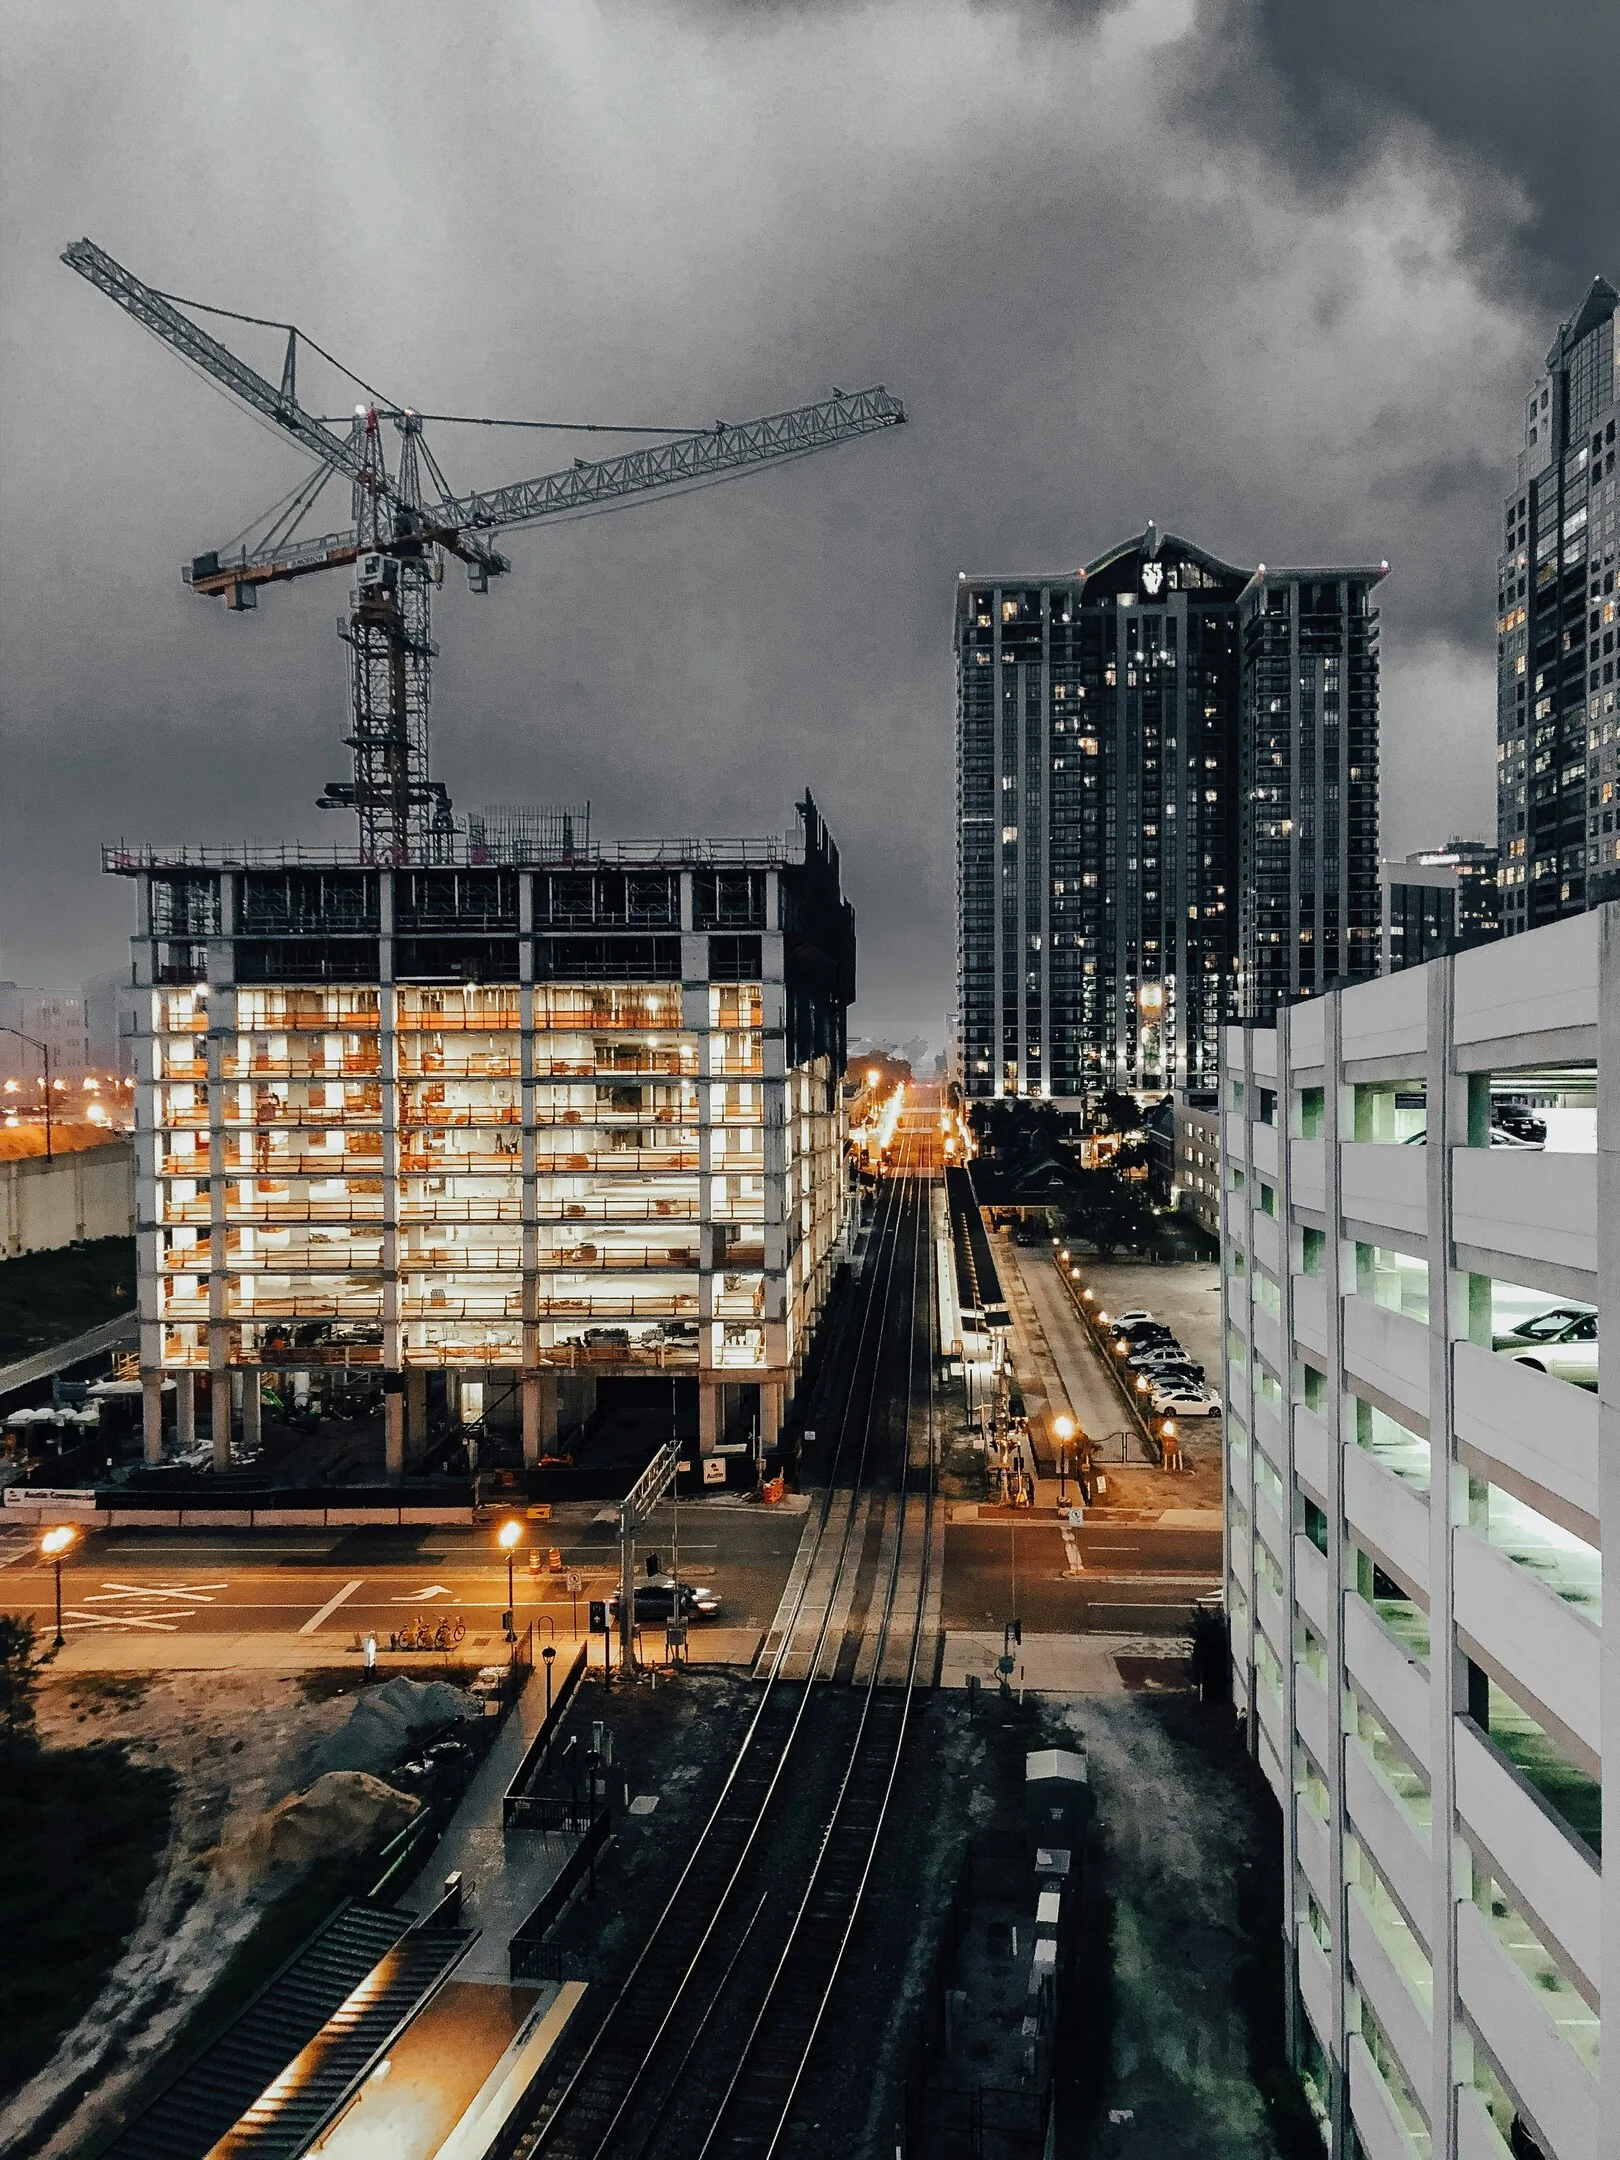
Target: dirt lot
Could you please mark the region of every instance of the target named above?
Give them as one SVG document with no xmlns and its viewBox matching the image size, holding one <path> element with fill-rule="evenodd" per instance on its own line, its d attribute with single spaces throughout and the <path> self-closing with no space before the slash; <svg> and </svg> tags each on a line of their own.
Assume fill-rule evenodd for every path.
<svg viewBox="0 0 1620 2160">
<path fill-rule="evenodd" d="M 93 2146 L 224 1977 L 244 1994 L 281 1961 L 345 1888 L 342 1853 L 315 1859 L 298 1843 L 296 1821 L 266 1816 L 315 1774 L 317 1750 L 347 1721 L 356 1701 L 352 1679 L 238 1671 L 228 1674 L 47 1676 L 39 1693 L 38 1733 L 48 1750 L 121 1742 L 133 1763 L 161 1765 L 174 1775 L 174 1798 L 168 1836 L 134 1930 L 90 2005 L 47 2063 L 0 2107 L 0 2145 L 18 2154 L 64 2155 Z M 404 1804 L 382 1787 L 360 1798 L 382 1828 Z M 351 1848 L 368 1843 L 360 1824 Z"/>
<path fill-rule="evenodd" d="M 1096 2039 L 1089 2153 L 1110 2160 L 1320 2160 L 1320 2138 L 1283 2055 L 1280 1826 L 1273 1801 L 1239 1743 L 1229 1710 L 1204 1709 L 1189 1692 L 1138 1693 L 1076 1702 L 1047 1714 L 1054 1740 L 1083 1735 L 1095 1805 L 1088 1909 L 1089 2029 Z"/>
</svg>

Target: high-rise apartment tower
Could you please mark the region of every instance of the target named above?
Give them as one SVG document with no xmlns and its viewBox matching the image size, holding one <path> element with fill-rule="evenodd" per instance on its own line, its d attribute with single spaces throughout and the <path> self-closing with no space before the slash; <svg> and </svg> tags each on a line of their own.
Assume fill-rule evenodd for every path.
<svg viewBox="0 0 1620 2160">
<path fill-rule="evenodd" d="M 1616 475 L 1617 390 L 1614 286 L 1597 277 L 1574 319 L 1563 324 L 1528 395 L 1515 484 L 1505 503 L 1498 595 L 1498 812 L 1504 935 L 1522 931 L 1620 895 L 1620 731 L 1616 719 L 1616 561 L 1620 538 Z"/>
<path fill-rule="evenodd" d="M 961 576 L 957 591 L 958 968 L 962 1078 L 970 1099 L 1022 1094 L 1074 1104 L 1098 1088 L 1197 1089 L 1215 1086 L 1222 1021 L 1269 1018 L 1279 1004 L 1376 972 L 1379 922 L 1377 867 L 1378 618 L 1371 594 L 1387 567 L 1248 571 L 1152 526 L 1079 571 L 1017 578 Z"/>
</svg>

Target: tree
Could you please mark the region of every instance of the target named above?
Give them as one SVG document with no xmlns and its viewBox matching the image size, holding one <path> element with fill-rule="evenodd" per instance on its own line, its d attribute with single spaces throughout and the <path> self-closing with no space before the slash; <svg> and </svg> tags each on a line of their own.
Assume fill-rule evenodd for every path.
<svg viewBox="0 0 1620 2160">
<path fill-rule="evenodd" d="M 4 1731 L 8 1760 L 20 1742 L 30 1742 L 35 1716 L 35 1696 L 39 1665 L 34 1622 L 29 1618 L 17 1615 L 0 1615 L 0 1726 Z"/>
</svg>

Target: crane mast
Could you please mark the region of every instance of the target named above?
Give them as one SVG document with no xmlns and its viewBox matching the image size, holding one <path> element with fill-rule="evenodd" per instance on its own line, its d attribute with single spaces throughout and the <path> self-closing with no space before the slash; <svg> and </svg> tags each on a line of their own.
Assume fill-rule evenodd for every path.
<svg viewBox="0 0 1620 2160">
<path fill-rule="evenodd" d="M 480 593 L 511 565 L 484 535 L 795 457 L 903 423 L 905 408 L 880 385 L 735 426 L 723 424 L 600 461 L 577 460 L 561 471 L 456 498 L 425 441 L 418 413 L 371 402 L 358 407 L 345 433 L 302 409 L 296 398 L 296 328 L 286 324 L 288 343 L 280 384 L 273 384 L 181 312 L 188 304 L 148 286 L 86 238 L 65 249 L 62 260 L 188 361 L 279 428 L 315 462 L 315 474 L 252 544 L 196 556 L 182 573 L 194 591 L 239 612 L 256 609 L 259 587 L 334 568 L 353 569 L 349 614 L 338 626 L 350 652 L 350 779 L 328 782 L 319 805 L 355 811 L 363 860 L 394 865 L 443 859 L 455 836 L 449 795 L 430 772 L 431 596 L 448 553 L 464 562 L 472 590 Z M 312 539 L 297 538 L 299 525 L 333 476 L 349 479 L 352 512 L 349 528 Z M 401 439 L 394 472 L 388 472 L 381 422 L 390 418 Z M 423 465 L 438 491 L 424 501 Z"/>
</svg>

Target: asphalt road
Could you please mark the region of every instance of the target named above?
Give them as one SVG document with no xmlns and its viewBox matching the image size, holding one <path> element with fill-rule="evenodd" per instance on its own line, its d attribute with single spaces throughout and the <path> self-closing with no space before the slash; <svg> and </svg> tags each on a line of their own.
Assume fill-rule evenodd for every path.
<svg viewBox="0 0 1620 2160">
<path fill-rule="evenodd" d="M 408 1619 L 438 1611 L 465 1619 L 469 1637 L 498 1633 L 507 1598 L 506 1566 L 492 1554 L 494 1524 L 483 1530 L 377 1528 L 345 1531 L 92 1531 L 73 1551 L 63 1567 L 64 1632 L 71 1638 L 89 1633 L 330 1635 L 345 1643 L 357 1631 L 375 1630 L 383 1642 Z M 805 1521 L 803 1514 L 693 1504 L 680 1507 L 681 1574 L 714 1587 L 722 1600 L 721 1625 L 765 1627 L 773 1614 Z M 563 1637 L 587 1621 L 587 1601 L 618 1586 L 619 1548 L 612 1524 L 593 1522 L 594 1508 L 560 1509 L 551 1521 L 528 1524 L 514 1575 L 518 1625 L 544 1618 Z M 31 1614 L 42 1630 L 54 1627 L 54 1580 L 29 1537 L 14 1536 L 0 1564 L 0 1610 Z M 667 1571 L 674 1553 L 668 1508 L 658 1511 L 637 1539 L 638 1575 L 651 1551 Z M 526 1557 L 531 1540 L 541 1556 L 541 1573 L 532 1573 Z M 560 1551 L 564 1574 L 550 1573 L 551 1548 Z M 569 1573 L 580 1580 L 576 1599 L 567 1588 Z"/>
<path fill-rule="evenodd" d="M 947 1629 L 978 1630 L 1017 1618 L 1033 1633 L 1108 1632 L 1152 1626 L 1155 1615 L 1182 1626 L 1188 1607 L 1220 1577 L 1222 1543 L 1219 1526 L 1184 1527 L 1142 1522 L 1112 1523 L 1104 1517 L 1068 1534 L 1056 1520 L 1000 1512 L 991 1519 L 952 1522 L 947 1529 L 943 1619 Z M 1070 1572 L 1077 1556 L 1080 1572 Z"/>
</svg>

